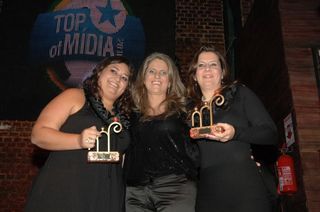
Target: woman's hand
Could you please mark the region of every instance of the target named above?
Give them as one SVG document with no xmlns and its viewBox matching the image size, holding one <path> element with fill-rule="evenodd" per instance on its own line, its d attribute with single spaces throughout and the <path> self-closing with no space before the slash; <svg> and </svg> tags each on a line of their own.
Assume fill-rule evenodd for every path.
<svg viewBox="0 0 320 212">
<path fill-rule="evenodd" d="M 87 148 L 89 149 L 95 147 L 96 141 L 96 140 L 100 135 L 100 133 L 95 126 L 92 126 L 92 127 L 84 129 L 81 133 L 80 136 L 80 146 L 83 148 Z"/>
<path fill-rule="evenodd" d="M 222 142 L 226 142 L 230 140 L 234 137 L 235 133 L 235 129 L 232 125 L 225 123 L 218 123 L 213 126 L 216 126 L 212 129 L 210 134 L 205 134 L 205 138 L 212 140 L 214 140 Z"/>
</svg>

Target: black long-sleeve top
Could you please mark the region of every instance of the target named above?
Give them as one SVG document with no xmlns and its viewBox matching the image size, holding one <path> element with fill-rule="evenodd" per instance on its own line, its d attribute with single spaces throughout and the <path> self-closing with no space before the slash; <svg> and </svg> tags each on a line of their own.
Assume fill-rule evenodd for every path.
<svg viewBox="0 0 320 212">
<path fill-rule="evenodd" d="M 138 116 L 132 120 L 131 129 L 132 142 L 125 158 L 125 173 L 127 184 L 132 186 L 145 184 L 151 181 L 155 178 L 172 174 L 185 174 L 190 179 L 196 179 L 197 175 L 197 168 L 196 161 L 192 160 L 187 153 L 188 145 L 192 145 L 193 150 L 197 151 L 197 147 L 196 144 L 192 144 L 189 137 L 189 128 L 182 116 L 176 114 L 164 119 L 155 117 L 151 120 L 145 121 L 141 121 Z M 196 151 L 192 153 L 197 155 Z"/>
<path fill-rule="evenodd" d="M 245 153 L 242 151 L 251 151 L 253 146 L 253 148 L 261 146 L 261 147 L 276 146 L 277 142 L 277 129 L 269 114 L 260 100 L 251 90 L 244 86 L 240 85 L 234 85 L 222 93 L 225 98 L 226 104 L 222 107 L 214 106 L 214 123 L 228 123 L 235 127 L 235 134 L 231 141 L 224 144 L 210 140 L 202 139 L 202 141 L 213 142 L 212 144 L 205 144 L 201 142 L 200 143 L 202 162 L 202 167 L 213 165 L 212 163 L 218 162 L 217 157 L 225 157 L 230 153 L 234 154 Z M 208 123 L 208 115 L 203 120 Z M 213 161 L 212 157 L 216 158 Z M 220 154 L 224 152 L 227 154 Z"/>
<path fill-rule="evenodd" d="M 196 210 L 200 212 L 215 211 L 237 211 L 241 212 L 254 211 L 271 211 L 271 206 L 268 199 L 269 193 L 275 193 L 275 186 L 266 186 L 272 179 L 266 179 L 260 171 L 254 160 L 251 159 L 253 145 L 260 146 L 276 146 L 277 142 L 277 130 L 273 121 L 261 102 L 251 90 L 244 86 L 239 85 L 234 85 L 221 93 L 225 97 L 226 103 L 222 108 L 215 107 L 214 118 L 214 123 L 227 123 L 233 125 L 236 132 L 234 137 L 229 142 L 222 142 L 205 139 L 198 139 L 198 143 L 200 148 L 201 160 L 197 197 L 197 206 Z"/>
</svg>

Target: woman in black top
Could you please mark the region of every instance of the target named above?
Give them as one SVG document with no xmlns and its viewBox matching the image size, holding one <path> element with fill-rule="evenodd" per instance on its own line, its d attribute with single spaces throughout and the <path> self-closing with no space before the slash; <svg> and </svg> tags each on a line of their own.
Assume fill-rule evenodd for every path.
<svg viewBox="0 0 320 212">
<path fill-rule="evenodd" d="M 210 102 L 211 98 L 216 94 L 221 94 L 224 98 L 224 104 L 220 106 L 213 104 L 213 119 L 216 126 L 212 131 L 197 141 L 200 148 L 201 160 L 196 208 L 196 212 L 268 212 L 272 211 L 272 206 L 270 195 L 276 193 L 275 183 L 272 184 L 272 176 L 261 172 L 261 167 L 257 166 L 256 162 L 251 159 L 252 155 L 251 149 L 252 145 L 265 146 L 277 145 L 277 128 L 261 102 L 253 92 L 244 86 L 230 81 L 228 68 L 224 58 L 215 48 L 207 47 L 202 47 L 195 55 L 189 69 L 189 77 L 188 90 L 190 98 L 193 100 L 193 106 L 199 108 L 205 102 Z M 205 124 L 209 124 L 209 116 L 204 115 L 204 120 Z"/>
<path fill-rule="evenodd" d="M 126 118 L 130 112 L 127 102 L 130 97 L 129 88 L 133 71 L 133 66 L 125 57 L 115 56 L 102 60 L 95 68 L 90 76 L 85 80 L 83 88 L 69 88 L 56 97 L 43 109 L 32 130 L 31 142 L 41 148 L 50 150 L 50 154 L 46 162 L 35 180 L 28 197 L 25 212 L 72 212 L 119 212 L 124 211 L 124 186 L 121 162 L 117 163 L 88 163 L 87 158 L 88 148 L 94 151 L 96 138 L 100 135 L 99 131 L 103 126 L 105 130 L 116 115 L 124 128 L 117 135 L 111 131 L 111 151 L 117 151 L 123 154 L 129 145 L 130 140 Z M 100 138 L 100 150 L 107 151 L 106 135 Z"/>
<path fill-rule="evenodd" d="M 197 157 L 197 146 L 192 146 L 189 137 L 189 128 L 185 121 L 185 88 L 181 82 L 177 68 L 168 56 L 160 53 L 154 53 L 146 58 L 137 77 L 132 96 L 135 103 L 136 113 L 132 119 L 131 126 L 132 144 L 126 156 L 125 165 L 126 180 L 127 184 L 126 195 L 126 212 L 141 211 L 188 212 L 193 212 L 195 203 L 196 191 L 196 185 L 195 181 L 197 176 L 196 160 L 191 159 L 192 152 Z M 187 154 L 191 147 L 191 154 Z"/>
</svg>

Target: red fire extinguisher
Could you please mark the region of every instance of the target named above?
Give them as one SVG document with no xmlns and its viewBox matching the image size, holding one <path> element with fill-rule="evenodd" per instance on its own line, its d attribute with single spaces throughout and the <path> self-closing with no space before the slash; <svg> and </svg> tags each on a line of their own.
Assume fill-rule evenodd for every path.
<svg viewBox="0 0 320 212">
<path fill-rule="evenodd" d="M 294 166 L 294 161 L 292 157 L 288 155 L 283 152 L 283 154 L 278 158 L 277 163 L 277 170 L 279 182 L 278 187 L 278 193 L 281 194 L 293 194 L 298 191 L 297 190 L 297 186 L 295 173 Z"/>
</svg>

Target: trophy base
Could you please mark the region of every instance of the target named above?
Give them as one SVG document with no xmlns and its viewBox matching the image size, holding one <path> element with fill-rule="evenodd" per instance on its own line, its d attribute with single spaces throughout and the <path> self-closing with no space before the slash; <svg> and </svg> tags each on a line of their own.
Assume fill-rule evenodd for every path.
<svg viewBox="0 0 320 212">
<path fill-rule="evenodd" d="M 116 163 L 120 161 L 120 156 L 119 152 L 111 151 L 113 152 L 93 151 L 89 151 L 87 155 L 87 158 L 88 162 L 108 163 Z"/>
<path fill-rule="evenodd" d="M 213 125 L 211 126 L 200 127 L 192 128 L 190 130 L 190 137 L 194 139 L 205 138 L 205 134 L 211 134 L 211 132 L 216 132 L 220 133 L 224 132 L 224 130 L 223 128 L 218 126 Z"/>
</svg>

